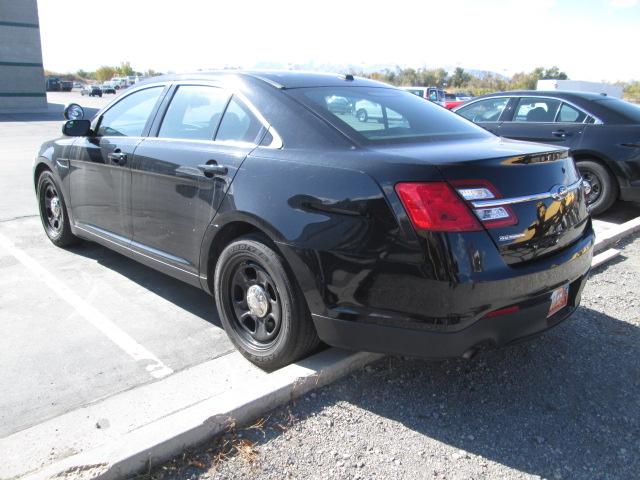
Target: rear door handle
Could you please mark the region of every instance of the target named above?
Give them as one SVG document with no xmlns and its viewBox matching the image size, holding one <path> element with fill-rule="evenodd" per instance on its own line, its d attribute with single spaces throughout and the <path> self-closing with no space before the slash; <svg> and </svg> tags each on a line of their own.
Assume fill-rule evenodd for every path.
<svg viewBox="0 0 640 480">
<path fill-rule="evenodd" d="M 113 152 L 108 154 L 108 158 L 114 163 L 120 165 L 122 165 L 126 163 L 127 159 L 127 155 L 123 153 L 122 153 L 120 149 L 115 149 Z"/>
<path fill-rule="evenodd" d="M 215 176 L 226 175 L 228 171 L 227 167 L 223 165 L 219 165 L 215 163 L 198 165 L 198 169 L 203 172 L 206 177 L 211 178 Z"/>
<path fill-rule="evenodd" d="M 571 133 L 561 129 L 559 130 L 552 131 L 552 135 L 556 136 L 557 137 L 564 138 L 571 135 Z"/>
</svg>

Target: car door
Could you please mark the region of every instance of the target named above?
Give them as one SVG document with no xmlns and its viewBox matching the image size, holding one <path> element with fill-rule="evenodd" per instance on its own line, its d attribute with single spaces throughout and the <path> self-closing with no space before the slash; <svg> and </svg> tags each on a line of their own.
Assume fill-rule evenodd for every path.
<svg viewBox="0 0 640 480">
<path fill-rule="evenodd" d="M 74 222 L 78 227 L 100 235 L 126 242 L 130 241 L 132 232 L 129 215 L 130 207 L 131 165 L 136 147 L 140 143 L 163 93 L 165 86 L 154 86 L 144 89 L 135 91 L 124 97 L 99 116 L 92 126 L 93 136 L 79 138 L 75 143 L 70 156 L 70 196 Z"/>
<path fill-rule="evenodd" d="M 579 145 L 585 126 L 584 122 L 588 115 L 576 107 L 556 98 L 540 97 L 519 97 L 517 101 L 511 117 L 503 122 L 500 128 L 500 134 L 505 137 L 520 140 L 524 140 L 563 146 L 573 149 Z"/>
<path fill-rule="evenodd" d="M 501 119 L 510 102 L 510 97 L 491 97 L 471 102 L 455 110 L 456 113 L 473 122 L 496 135 L 501 135 L 500 131 Z"/>
<path fill-rule="evenodd" d="M 156 122 L 157 134 L 144 140 L 138 147 L 132 177 L 133 246 L 158 261 L 197 277 L 202 239 L 240 165 L 267 131 L 243 101 L 215 85 L 176 85 L 167 98 L 164 116 Z"/>
</svg>

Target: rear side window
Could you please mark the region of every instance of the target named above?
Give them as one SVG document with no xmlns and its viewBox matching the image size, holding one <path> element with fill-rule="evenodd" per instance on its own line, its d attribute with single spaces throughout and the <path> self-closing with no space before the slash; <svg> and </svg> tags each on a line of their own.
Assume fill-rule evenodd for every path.
<svg viewBox="0 0 640 480">
<path fill-rule="evenodd" d="M 583 123 L 587 115 L 587 114 L 565 103 L 563 103 L 561 107 L 557 118 L 557 122 L 568 123 Z"/>
<path fill-rule="evenodd" d="M 257 144 L 266 130 L 262 124 L 245 104 L 241 102 L 238 98 L 232 97 L 222 119 L 215 138 L 216 141 L 236 142 Z"/>
<path fill-rule="evenodd" d="M 506 96 L 499 98 L 491 98 L 474 102 L 457 110 L 456 113 L 473 122 L 497 122 L 501 115 L 509 100 Z"/>
<path fill-rule="evenodd" d="M 559 100 L 533 97 L 524 97 L 519 99 L 518 103 L 515 110 L 513 121 L 520 122 L 554 122 L 557 113 L 561 103 Z"/>
<path fill-rule="evenodd" d="M 291 89 L 286 92 L 313 110 L 347 135 L 359 141 L 367 143 L 398 143 L 431 140 L 438 138 L 480 138 L 490 134 L 441 107 L 418 97 L 407 91 L 390 88 L 360 87 L 315 87 Z M 333 106 L 333 97 L 342 97 L 350 107 L 339 110 Z"/>
<path fill-rule="evenodd" d="M 204 86 L 184 85 L 178 87 L 164 116 L 158 137 L 181 139 L 206 140 L 213 140 L 215 130 L 219 123 L 230 95 L 219 88 L 211 86 Z"/>
<path fill-rule="evenodd" d="M 602 107 L 612 110 L 616 114 L 631 123 L 640 124 L 640 106 L 615 98 L 602 98 L 604 99 L 595 100 L 594 102 Z"/>
<path fill-rule="evenodd" d="M 103 114 L 98 127 L 97 136 L 120 136 L 137 137 L 141 136 L 152 112 L 164 88 L 159 86 L 137 91 L 125 97 L 110 108 Z"/>
</svg>

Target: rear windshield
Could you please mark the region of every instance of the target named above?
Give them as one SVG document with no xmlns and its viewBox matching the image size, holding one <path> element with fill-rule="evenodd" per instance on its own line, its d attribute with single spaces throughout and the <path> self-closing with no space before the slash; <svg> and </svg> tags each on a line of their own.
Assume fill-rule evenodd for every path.
<svg viewBox="0 0 640 480">
<path fill-rule="evenodd" d="M 605 99 L 594 100 L 594 102 L 599 104 L 604 107 L 611 110 L 622 117 L 631 122 L 640 124 L 640 106 L 615 98 L 607 98 Z"/>
<path fill-rule="evenodd" d="M 403 90 L 389 88 L 361 87 L 314 87 L 288 90 L 288 93 L 306 105 L 346 134 L 355 140 L 364 143 L 407 143 L 411 142 L 459 139 L 482 138 L 491 135 L 484 130 L 442 107 Z"/>
</svg>

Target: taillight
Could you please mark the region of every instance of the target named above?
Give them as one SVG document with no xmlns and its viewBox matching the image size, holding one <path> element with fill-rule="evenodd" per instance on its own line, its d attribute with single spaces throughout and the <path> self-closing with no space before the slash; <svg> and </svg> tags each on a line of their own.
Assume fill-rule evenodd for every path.
<svg viewBox="0 0 640 480">
<path fill-rule="evenodd" d="M 510 207 L 506 205 L 497 205 L 489 207 L 474 207 L 472 203 L 476 201 L 496 199 L 500 198 L 501 196 L 495 187 L 489 182 L 485 180 L 459 180 L 452 183 L 458 193 L 464 200 L 468 202 L 470 207 L 478 218 L 486 228 L 495 228 L 508 226 L 517 224 L 518 222 L 516 215 Z"/>
<path fill-rule="evenodd" d="M 463 180 L 451 182 L 455 190 L 446 182 L 408 183 L 398 183 L 395 188 L 408 215 L 414 227 L 419 230 L 447 232 L 475 231 L 482 230 L 482 226 L 489 228 L 495 228 L 513 225 L 518 223 L 517 217 L 510 207 L 505 205 L 500 205 L 488 207 L 474 207 L 473 202 L 483 200 L 500 199 L 500 194 L 490 182 L 483 180 Z"/>
<path fill-rule="evenodd" d="M 430 182 L 426 183 L 399 183 L 394 187 L 414 227 L 419 230 L 425 230 L 445 232 L 475 231 L 482 230 L 482 227 L 465 203 L 447 182 Z"/>
</svg>

